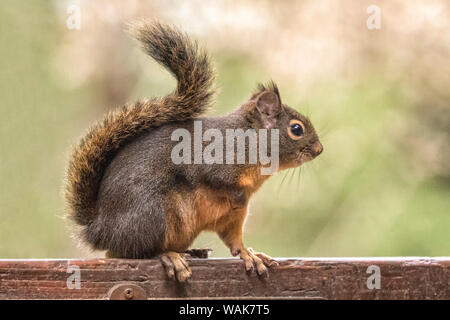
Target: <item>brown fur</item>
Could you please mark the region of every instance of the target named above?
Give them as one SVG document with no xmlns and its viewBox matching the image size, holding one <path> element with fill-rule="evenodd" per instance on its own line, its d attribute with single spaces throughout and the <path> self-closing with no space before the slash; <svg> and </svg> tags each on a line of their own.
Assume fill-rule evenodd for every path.
<svg viewBox="0 0 450 320">
<path fill-rule="evenodd" d="M 226 242 L 235 243 L 242 239 L 242 228 L 229 227 L 234 225 L 243 226 L 247 214 L 248 200 L 251 196 L 262 184 L 269 176 L 261 176 L 259 168 L 249 168 L 244 170 L 238 178 L 238 187 L 242 189 L 246 195 L 246 200 L 244 204 L 236 208 L 234 205 L 233 195 L 226 192 L 218 192 L 214 189 L 202 186 L 193 191 L 178 191 L 173 193 L 168 198 L 168 203 L 169 209 L 163 251 L 175 251 L 182 252 L 186 251 L 200 232 L 207 230 L 222 233 Z"/>
<path fill-rule="evenodd" d="M 178 85 L 175 92 L 163 98 L 158 98 L 129 105 L 108 114 L 103 121 L 93 126 L 75 149 L 68 167 L 66 194 L 72 218 L 81 225 L 86 225 L 90 223 L 95 215 L 95 207 L 99 185 L 105 169 L 120 148 L 140 134 L 169 122 L 188 120 L 199 116 L 207 109 L 214 92 L 211 88 L 214 75 L 207 54 L 199 50 L 197 44 L 188 39 L 186 35 L 174 28 L 156 23 L 152 24 L 141 23 L 132 27 L 131 32 L 149 55 L 168 69 L 178 79 Z"/>
</svg>

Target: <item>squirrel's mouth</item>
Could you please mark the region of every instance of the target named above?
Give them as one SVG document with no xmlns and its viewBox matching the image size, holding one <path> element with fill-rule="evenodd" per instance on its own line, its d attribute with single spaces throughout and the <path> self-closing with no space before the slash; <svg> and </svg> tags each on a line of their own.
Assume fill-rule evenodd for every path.
<svg viewBox="0 0 450 320">
<path fill-rule="evenodd" d="M 301 165 L 312 160 L 322 153 L 323 149 L 323 148 L 322 144 L 318 141 L 316 141 L 316 142 L 309 146 L 308 146 L 301 150 L 297 159 L 297 160 L 299 164 L 297 165 Z"/>
<path fill-rule="evenodd" d="M 310 153 L 306 151 L 302 150 L 299 155 L 298 159 L 297 160 L 299 166 L 307 162 L 312 161 L 315 157 Z"/>
</svg>

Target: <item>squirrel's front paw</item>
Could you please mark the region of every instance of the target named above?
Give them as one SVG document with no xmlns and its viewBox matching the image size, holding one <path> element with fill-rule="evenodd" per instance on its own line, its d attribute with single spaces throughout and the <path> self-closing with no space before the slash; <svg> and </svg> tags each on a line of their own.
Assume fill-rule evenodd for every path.
<svg viewBox="0 0 450 320">
<path fill-rule="evenodd" d="M 267 255 L 263 253 L 255 252 L 250 248 L 242 248 L 240 249 L 232 249 L 231 252 L 233 256 L 239 255 L 243 262 L 244 260 L 246 271 L 252 272 L 256 266 L 257 274 L 263 276 L 268 276 L 268 271 L 267 266 L 268 268 L 279 265 L 274 259 Z"/>
<path fill-rule="evenodd" d="M 176 279 L 180 282 L 184 282 L 193 274 L 187 262 L 179 253 L 173 252 L 168 252 L 163 254 L 162 254 L 160 258 L 163 265 L 169 278 L 172 279 Z"/>
</svg>

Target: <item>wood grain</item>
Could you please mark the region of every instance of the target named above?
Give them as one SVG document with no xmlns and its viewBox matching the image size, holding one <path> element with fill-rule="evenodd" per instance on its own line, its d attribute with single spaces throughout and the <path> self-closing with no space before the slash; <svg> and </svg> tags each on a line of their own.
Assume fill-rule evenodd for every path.
<svg viewBox="0 0 450 320">
<path fill-rule="evenodd" d="M 237 259 L 194 259 L 188 260 L 193 272 L 192 278 L 184 285 L 167 279 L 159 260 L 134 260 L 112 259 L 77 260 L 0 260 L 0 299 L 108 299 L 108 294 L 112 288 L 122 284 L 136 285 L 144 290 L 147 298 L 237 298 L 350 299 L 450 299 L 450 258 L 324 258 L 290 259 L 277 259 L 280 265 L 270 270 L 270 277 L 262 279 L 254 274 L 245 274 L 243 262 Z M 380 267 L 381 276 L 380 289 L 367 289 L 367 279 L 372 275 L 366 271 L 371 264 Z M 73 274 L 67 271 L 69 266 L 78 266 L 80 271 L 80 289 L 70 289 L 67 285 L 67 278 Z"/>
</svg>

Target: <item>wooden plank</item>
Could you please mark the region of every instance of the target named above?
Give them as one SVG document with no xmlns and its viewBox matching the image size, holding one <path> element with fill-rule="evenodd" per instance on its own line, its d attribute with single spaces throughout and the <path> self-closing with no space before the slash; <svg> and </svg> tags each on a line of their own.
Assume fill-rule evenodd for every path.
<svg viewBox="0 0 450 320">
<path fill-rule="evenodd" d="M 109 291 L 118 284 L 136 285 L 143 289 L 144 294 L 149 298 L 263 298 L 328 299 L 450 299 L 450 258 L 324 258 L 292 259 L 278 259 L 279 266 L 270 270 L 270 277 L 261 278 L 254 274 L 247 274 L 244 270 L 243 262 L 237 259 L 194 259 L 188 260 L 194 274 L 186 284 L 180 284 L 166 278 L 163 268 L 158 260 L 134 260 L 112 259 L 77 260 L 0 260 L 0 299 L 107 299 Z M 368 278 L 375 272 L 367 269 L 373 265 L 380 268 L 380 289 L 367 287 Z M 76 274 L 69 267 L 80 267 L 80 288 L 68 288 L 67 279 Z M 77 281 L 69 281 L 70 286 L 76 286 Z M 371 277 L 370 283 L 375 283 Z"/>
</svg>

